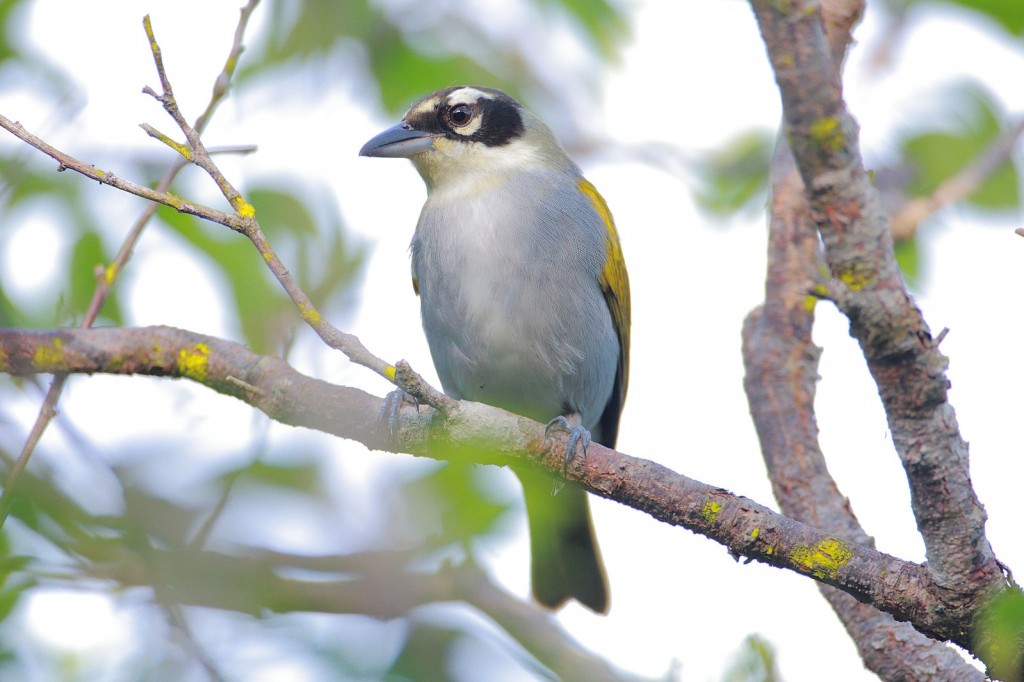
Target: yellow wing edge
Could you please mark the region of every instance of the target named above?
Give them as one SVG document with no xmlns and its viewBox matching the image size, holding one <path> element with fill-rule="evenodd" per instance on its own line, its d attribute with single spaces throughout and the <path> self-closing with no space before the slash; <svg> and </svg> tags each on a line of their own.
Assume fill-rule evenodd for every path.
<svg viewBox="0 0 1024 682">
<path fill-rule="evenodd" d="M 599 279 L 599 283 L 606 300 L 620 345 L 620 378 L 618 382 L 620 407 L 624 400 L 628 383 L 631 310 L 629 281 L 620 241 L 609 207 L 594 185 L 584 178 L 579 178 L 578 187 L 588 198 L 601 219 L 607 231 L 606 249 L 607 259 Z"/>
</svg>

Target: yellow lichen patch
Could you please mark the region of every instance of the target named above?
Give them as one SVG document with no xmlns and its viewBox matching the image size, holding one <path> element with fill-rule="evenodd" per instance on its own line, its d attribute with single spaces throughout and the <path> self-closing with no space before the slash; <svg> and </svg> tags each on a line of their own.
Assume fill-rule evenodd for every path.
<svg viewBox="0 0 1024 682">
<path fill-rule="evenodd" d="M 36 348 L 34 352 L 34 362 L 36 369 L 46 372 L 65 370 L 67 369 L 67 362 L 64 354 L 62 341 L 58 337 L 53 337 L 48 344 L 41 345 Z"/>
<path fill-rule="evenodd" d="M 178 354 L 177 365 L 178 369 L 183 376 L 198 381 L 204 381 L 207 376 L 210 350 L 207 344 L 203 343 L 197 343 L 189 348 L 181 349 Z"/>
<path fill-rule="evenodd" d="M 839 568 L 849 561 L 853 554 L 846 543 L 836 538 L 826 538 L 812 547 L 795 547 L 790 556 L 795 563 L 805 568 L 818 578 L 823 579 L 829 577 L 834 578 L 838 573 Z"/>
<path fill-rule="evenodd" d="M 873 279 L 871 276 L 865 273 L 858 272 L 852 268 L 837 271 L 836 276 L 848 287 L 854 291 L 859 291 L 872 283 Z"/>
<path fill-rule="evenodd" d="M 813 139 L 821 146 L 830 151 L 835 151 L 841 148 L 844 142 L 843 135 L 839 121 L 833 117 L 827 117 L 816 120 L 810 127 L 810 133 Z"/>
<path fill-rule="evenodd" d="M 819 299 L 819 297 L 813 295 L 809 295 L 804 298 L 803 305 L 804 310 L 808 312 L 813 312 Z"/>
<path fill-rule="evenodd" d="M 751 534 L 750 534 L 753 539 L 757 539 L 759 537 L 760 533 L 760 529 L 758 528 L 754 528 L 751 532 Z"/>
<path fill-rule="evenodd" d="M 719 503 L 709 499 L 704 502 L 704 504 L 701 512 L 702 516 L 707 523 L 712 524 L 717 520 L 718 516 L 722 509 L 722 505 Z"/>
<path fill-rule="evenodd" d="M 299 308 L 301 318 L 313 327 L 317 325 L 323 320 L 320 314 L 314 307 L 301 304 L 300 303 Z"/>
<path fill-rule="evenodd" d="M 182 211 L 185 204 L 184 200 L 177 196 L 169 192 L 166 193 L 167 205 L 168 205 L 180 212 Z"/>
<path fill-rule="evenodd" d="M 396 377 L 396 367 L 392 365 L 388 365 L 384 371 L 384 376 L 390 381 L 394 382 Z"/>
<path fill-rule="evenodd" d="M 255 208 L 239 195 L 232 202 L 232 204 L 239 216 L 245 218 L 253 218 L 255 215 Z"/>
</svg>

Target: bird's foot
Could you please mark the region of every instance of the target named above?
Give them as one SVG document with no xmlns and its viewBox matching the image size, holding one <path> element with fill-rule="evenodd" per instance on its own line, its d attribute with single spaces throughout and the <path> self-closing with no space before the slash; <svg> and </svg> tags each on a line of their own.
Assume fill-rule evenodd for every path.
<svg viewBox="0 0 1024 682">
<path fill-rule="evenodd" d="M 545 437 L 550 438 L 552 431 L 559 430 L 566 432 L 568 437 L 563 465 L 563 475 L 567 473 L 568 467 L 576 452 L 577 444 L 582 445 L 582 458 L 586 460 L 587 448 L 591 442 L 591 433 L 582 426 L 571 421 L 563 414 L 549 421 L 545 429 Z M 564 486 L 564 482 L 556 480 L 553 487 L 552 494 L 556 494 Z"/>
<path fill-rule="evenodd" d="M 397 389 L 387 394 L 384 398 L 380 413 L 382 418 L 386 423 L 393 440 L 397 441 L 400 429 L 399 414 L 401 408 L 403 404 L 411 404 L 419 411 L 420 403 L 416 398 L 407 392 L 401 389 Z"/>
</svg>

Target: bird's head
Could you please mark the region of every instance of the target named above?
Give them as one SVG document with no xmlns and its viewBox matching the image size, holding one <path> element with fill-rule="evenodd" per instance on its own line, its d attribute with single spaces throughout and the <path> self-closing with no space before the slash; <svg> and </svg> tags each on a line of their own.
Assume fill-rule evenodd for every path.
<svg viewBox="0 0 1024 682">
<path fill-rule="evenodd" d="M 399 123 L 369 140 L 359 152 L 364 157 L 410 158 L 429 188 L 451 180 L 498 175 L 533 166 L 568 167 L 572 164 L 548 127 L 510 96 L 496 89 L 479 86 L 453 86 L 430 94 L 414 103 Z"/>
</svg>

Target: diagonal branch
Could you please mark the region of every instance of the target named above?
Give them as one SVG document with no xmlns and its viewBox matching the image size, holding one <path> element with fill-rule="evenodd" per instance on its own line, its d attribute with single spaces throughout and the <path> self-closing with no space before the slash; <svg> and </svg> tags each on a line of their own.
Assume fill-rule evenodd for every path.
<svg viewBox="0 0 1024 682">
<path fill-rule="evenodd" d="M 435 458 L 503 465 L 524 462 L 577 484 L 591 492 L 633 507 L 669 524 L 682 526 L 728 547 L 733 554 L 792 571 L 834 587 L 914 625 L 931 636 L 967 645 L 965 624 L 946 591 L 934 583 L 927 567 L 884 554 L 836 533 L 803 524 L 729 491 L 693 480 L 651 461 L 635 458 L 593 443 L 586 458 L 577 458 L 564 470 L 566 438 L 549 441 L 540 423 L 483 404 L 462 402 L 448 416 L 404 404 L 394 417 L 395 432 L 382 416 L 385 401 L 357 389 L 332 385 L 298 373 L 281 359 L 259 356 L 232 342 L 165 327 L 43 331 L 0 330 L 0 372 L 16 375 L 58 372 L 141 374 L 186 378 L 253 405 L 279 422 L 312 428 L 361 442 L 368 447 Z"/>
<path fill-rule="evenodd" d="M 749 314 L 743 328 L 744 387 L 775 496 L 783 513 L 802 522 L 846 536 L 865 546 L 874 547 L 874 540 L 864 531 L 829 472 L 818 439 L 814 402 L 820 352 L 812 340 L 815 299 L 807 293 L 822 281 L 822 273 L 827 271 L 800 177 L 787 144 L 780 139 L 771 166 L 771 190 L 765 303 Z M 897 623 L 893 617 L 833 587 L 818 586 L 853 640 L 866 667 L 884 680 L 948 681 L 955 680 L 978 682 L 985 677 L 950 648 L 919 633 L 908 623 Z M 863 3 L 856 0 L 833 0 L 823 4 L 822 11 L 835 69 L 842 64 L 853 26 L 863 10 Z"/>
<path fill-rule="evenodd" d="M 959 617 L 970 624 L 984 600 L 1007 585 L 984 532 L 985 513 L 972 488 L 968 466 L 968 448 L 959 433 L 954 410 L 947 400 L 947 364 L 903 281 L 892 251 L 892 236 L 859 154 L 856 124 L 842 101 L 841 82 L 830 58 L 818 4 L 812 0 L 775 3 L 764 0 L 751 0 L 782 96 L 786 134 L 807 193 L 812 218 L 822 239 L 833 282 L 819 292 L 834 301 L 849 319 L 882 399 L 896 447 L 910 484 L 912 508 L 926 546 L 927 566 L 937 584 L 948 590 L 950 602 L 963 613 Z"/>
<path fill-rule="evenodd" d="M 748 316 L 743 328 L 744 386 L 775 496 L 784 515 L 832 532 L 872 548 L 875 541 L 864 531 L 828 470 L 819 442 L 814 406 L 820 351 L 813 343 L 814 298 L 807 295 L 824 268 L 817 234 L 788 147 L 781 143 L 772 169 L 773 181 L 769 226 L 769 250 L 765 302 Z M 909 623 L 897 623 L 893 617 L 839 590 L 821 584 L 820 589 L 853 640 L 866 667 L 885 680 L 950 681 L 957 680 L 979 682 L 985 677 L 952 649 L 917 632 Z"/>
</svg>

